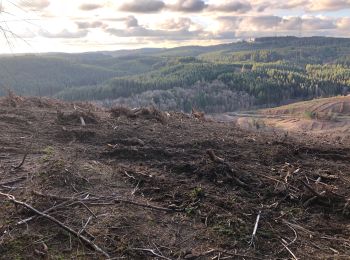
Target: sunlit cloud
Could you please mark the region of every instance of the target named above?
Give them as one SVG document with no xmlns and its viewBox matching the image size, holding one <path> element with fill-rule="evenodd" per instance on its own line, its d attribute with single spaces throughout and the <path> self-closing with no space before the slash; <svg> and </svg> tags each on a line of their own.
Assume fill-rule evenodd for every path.
<svg viewBox="0 0 350 260">
<path fill-rule="evenodd" d="M 3 0 L 3 7 L 5 11 L 0 14 L 13 34 L 7 34 L 10 41 L 19 42 L 16 37 L 25 39 L 39 51 L 72 51 L 109 50 L 124 48 L 159 47 L 168 47 L 198 44 L 205 45 L 235 41 L 246 38 L 275 35 L 287 35 L 306 36 L 315 35 L 345 37 L 350 36 L 350 0 L 292 0 L 288 1 L 272 0 L 127 0 L 101 0 L 97 1 L 77 0 L 18 0 L 9 1 Z M 13 44 L 12 51 L 24 52 L 33 50 L 24 44 Z M 3 50 L 7 50 L 7 43 L 4 39 L 0 44 Z"/>
<path fill-rule="evenodd" d="M 121 4 L 119 8 L 119 10 L 124 12 L 143 13 L 153 13 L 161 11 L 165 6 L 165 2 L 158 0 L 133 0 Z"/>
<path fill-rule="evenodd" d="M 90 11 L 98 9 L 103 7 L 103 5 L 90 3 L 85 3 L 81 5 L 80 8 L 81 10 L 86 11 Z"/>
</svg>

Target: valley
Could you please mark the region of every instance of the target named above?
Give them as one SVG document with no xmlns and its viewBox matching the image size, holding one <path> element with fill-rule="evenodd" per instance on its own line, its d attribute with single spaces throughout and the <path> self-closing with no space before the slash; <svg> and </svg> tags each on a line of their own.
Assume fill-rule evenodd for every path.
<svg viewBox="0 0 350 260">
<path fill-rule="evenodd" d="M 6 95 L 9 89 L 19 95 L 30 96 L 47 96 L 69 101 L 92 101 L 104 106 L 122 105 L 133 108 L 137 107 L 154 106 L 162 110 L 180 111 L 189 113 L 193 107 L 208 113 L 221 113 L 247 110 L 285 105 L 293 102 L 348 94 L 350 87 L 350 60 L 350 39 L 325 37 L 267 37 L 256 39 L 252 42 L 245 41 L 211 46 L 188 46 L 166 49 L 145 49 L 108 52 L 99 52 L 71 54 L 63 53 L 31 54 L 0 57 L 0 95 Z"/>
</svg>

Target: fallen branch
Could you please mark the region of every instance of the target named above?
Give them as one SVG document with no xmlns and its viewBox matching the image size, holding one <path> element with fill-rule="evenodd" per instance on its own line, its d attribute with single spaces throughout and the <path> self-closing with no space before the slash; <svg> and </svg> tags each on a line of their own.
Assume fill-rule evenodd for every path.
<svg viewBox="0 0 350 260">
<path fill-rule="evenodd" d="M 85 244 L 89 246 L 97 252 L 98 252 L 104 255 L 105 257 L 110 258 L 109 254 L 107 253 L 94 243 L 86 237 L 80 234 L 53 217 L 40 211 L 28 204 L 24 202 L 16 200 L 16 199 L 13 195 L 7 194 L 0 192 L 0 196 L 6 197 L 7 199 L 16 205 L 19 205 L 24 207 L 30 210 L 36 214 L 45 218 L 53 222 L 68 232 L 84 242 Z"/>
<path fill-rule="evenodd" d="M 316 191 L 309 185 L 303 181 L 301 179 L 301 183 L 310 191 L 316 196 L 320 198 L 324 198 L 324 196 Z"/>
<path fill-rule="evenodd" d="M 306 208 L 307 207 L 318 198 L 318 196 L 314 196 L 308 199 L 308 200 L 303 203 L 303 206 Z"/>
<path fill-rule="evenodd" d="M 179 211 L 183 211 L 179 209 L 178 210 L 156 206 L 132 201 L 118 198 L 110 197 L 103 198 L 103 197 L 99 198 L 87 199 L 80 199 L 69 197 L 62 197 L 54 195 L 49 195 L 41 193 L 37 191 L 33 191 L 33 194 L 39 196 L 43 197 L 47 197 L 58 200 L 71 200 L 80 203 L 84 201 L 85 205 L 98 206 L 109 205 L 113 205 L 117 203 L 122 203 L 129 204 L 146 208 L 148 208 L 160 211 L 170 212 Z M 104 199 L 106 201 L 100 201 Z M 95 195 L 89 194 L 93 196 Z"/>
<path fill-rule="evenodd" d="M 71 200 L 75 200 L 78 198 L 74 197 L 63 197 L 50 194 L 44 194 L 38 191 L 34 191 L 36 190 L 32 191 L 32 194 L 40 197 L 48 198 L 56 200 L 60 200 L 64 201 Z M 84 195 L 84 193 L 80 194 L 83 195 Z M 78 195 L 80 195 L 79 193 Z"/>
<path fill-rule="evenodd" d="M 210 253 L 217 252 L 233 257 L 233 259 L 236 259 L 238 257 L 250 259 L 262 260 L 263 258 L 252 256 L 236 253 L 232 253 L 227 251 L 216 249 L 212 250 L 211 250 L 206 253 Z"/>
<path fill-rule="evenodd" d="M 296 256 L 288 247 L 282 240 L 281 243 L 286 250 L 290 253 L 294 260 L 298 260 L 298 258 Z"/>
<path fill-rule="evenodd" d="M 219 163 L 223 163 L 225 162 L 223 158 L 221 158 L 216 155 L 215 154 L 213 150 L 207 150 L 207 154 L 208 154 L 210 159 L 214 162 Z"/>
<path fill-rule="evenodd" d="M 27 179 L 27 177 L 23 176 L 21 177 L 19 177 L 19 178 L 4 182 L 0 183 L 0 186 L 5 186 L 17 183 L 18 182 L 22 181 Z"/>
<path fill-rule="evenodd" d="M 100 206 L 109 205 L 113 205 L 117 203 L 123 203 L 137 206 L 145 208 L 147 208 L 160 211 L 171 212 L 178 211 L 184 211 L 181 209 L 175 209 L 160 207 L 147 204 L 145 204 L 128 200 L 120 199 L 114 198 L 116 199 L 112 199 L 112 202 L 86 202 L 86 204 L 93 206 L 97 206 L 102 205 Z"/>
<path fill-rule="evenodd" d="M 65 201 L 63 202 L 43 211 L 43 213 L 48 213 L 53 211 L 54 210 L 66 205 L 72 201 Z M 27 218 L 16 223 L 16 225 L 20 225 L 25 224 L 29 222 L 37 217 L 37 215 L 33 215 L 33 216 Z"/>
<path fill-rule="evenodd" d="M 229 170 L 231 174 L 232 175 L 228 175 L 227 173 L 227 177 L 232 180 L 236 183 L 236 185 L 240 186 L 244 188 L 248 187 L 249 186 L 238 178 L 239 177 L 234 176 L 234 172 L 231 167 L 223 158 L 219 157 L 215 154 L 213 150 L 207 150 L 207 152 L 206 152 L 211 160 L 212 161 L 218 164 L 222 164 L 226 166 Z"/>
<path fill-rule="evenodd" d="M 22 161 L 21 162 L 18 166 L 14 166 L 13 169 L 16 170 L 20 169 L 24 164 L 27 157 L 29 153 L 29 149 L 24 155 Z"/>
<path fill-rule="evenodd" d="M 90 222 L 92 218 L 92 216 L 90 216 L 87 221 L 83 226 L 82 228 L 78 233 L 80 236 L 82 232 L 83 233 Z"/>
<path fill-rule="evenodd" d="M 148 252 L 160 258 L 168 260 L 171 260 L 171 258 L 166 257 L 159 254 L 155 252 L 156 251 L 151 249 L 137 248 L 131 248 L 131 250 L 137 251 L 141 251 Z"/>
<path fill-rule="evenodd" d="M 133 176 L 127 173 L 127 171 L 123 171 L 123 172 L 126 176 L 135 180 L 137 179 Z"/>
<path fill-rule="evenodd" d="M 32 147 L 34 140 L 34 136 L 31 137 L 32 139 L 28 147 L 27 148 L 25 153 L 21 162 L 18 166 L 13 166 L 13 170 L 17 170 L 21 168 L 24 164 L 27 157 L 30 151 L 30 150 Z"/>
</svg>

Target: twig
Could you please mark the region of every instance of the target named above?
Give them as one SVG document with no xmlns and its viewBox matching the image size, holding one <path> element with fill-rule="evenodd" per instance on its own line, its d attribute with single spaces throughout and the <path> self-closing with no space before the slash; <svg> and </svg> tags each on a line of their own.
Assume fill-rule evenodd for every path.
<svg viewBox="0 0 350 260">
<path fill-rule="evenodd" d="M 284 244 L 282 240 L 281 243 L 284 247 L 292 256 L 294 260 L 298 260 L 298 259 L 295 255 L 287 246 L 287 245 Z"/>
<path fill-rule="evenodd" d="M 272 177 L 268 176 L 258 173 L 253 173 L 259 176 L 273 181 L 283 184 L 286 184 L 282 182 L 284 181 L 282 181 Z"/>
<path fill-rule="evenodd" d="M 110 258 L 108 253 L 101 249 L 101 248 L 91 241 L 86 237 L 78 233 L 72 229 L 53 217 L 44 213 L 40 211 L 28 204 L 24 202 L 16 200 L 14 196 L 9 194 L 7 194 L 0 192 L 0 196 L 6 197 L 7 199 L 17 205 L 20 205 L 45 218 L 53 222 L 76 237 L 81 240 L 87 245 L 94 249 L 95 251 L 100 253 L 107 257 L 108 258 Z"/>
<path fill-rule="evenodd" d="M 180 211 L 184 211 L 181 209 L 173 209 L 161 207 L 141 203 L 128 200 L 120 199 L 114 198 L 116 199 L 111 199 L 114 201 L 110 203 L 106 202 L 108 203 L 92 203 L 85 202 L 89 205 L 112 205 L 116 203 L 122 203 L 129 204 L 142 207 L 156 210 L 161 211 L 169 212 Z"/>
<path fill-rule="evenodd" d="M 136 248 L 131 248 L 131 250 L 140 251 L 148 252 L 160 258 L 168 260 L 172 260 L 172 259 L 161 255 L 155 252 L 156 251 L 152 249 Z"/>
<path fill-rule="evenodd" d="M 296 231 L 293 227 L 288 224 L 286 224 L 293 232 L 294 233 L 294 237 L 292 241 L 291 239 L 291 242 L 286 245 L 289 246 L 296 242 L 296 241 L 298 238 L 298 236 Z"/>
<path fill-rule="evenodd" d="M 250 246 L 254 245 L 254 240 L 256 236 L 256 234 L 258 227 L 259 222 L 261 214 L 261 210 L 260 210 L 257 216 L 256 221 L 254 227 L 254 228 L 251 239 L 249 243 Z"/>
<path fill-rule="evenodd" d="M 247 189 L 248 185 L 235 176 L 234 177 L 234 172 L 231 167 L 224 159 L 219 157 L 215 154 L 213 150 L 207 150 L 206 152 L 211 160 L 212 161 L 218 164 L 221 164 L 227 166 L 229 170 L 231 174 L 232 175 L 228 175 L 229 178 L 233 180 L 236 184 L 237 185 Z"/>
<path fill-rule="evenodd" d="M 325 197 L 321 194 L 317 192 L 309 185 L 303 181 L 301 179 L 302 184 L 310 191 L 316 196 L 320 198 L 324 198 Z"/>
<path fill-rule="evenodd" d="M 86 124 L 84 119 L 81 115 L 80 119 L 81 123 L 82 126 L 86 126 Z"/>
<path fill-rule="evenodd" d="M 207 150 L 207 155 L 208 153 L 209 157 L 213 162 L 218 163 L 224 163 L 225 161 L 224 159 L 219 157 L 216 155 L 215 154 L 213 150 Z"/>
<path fill-rule="evenodd" d="M 44 211 L 43 212 L 43 213 L 47 213 L 51 212 L 56 209 L 68 204 L 71 201 L 65 201 L 52 207 Z M 29 222 L 37 217 L 37 215 L 35 215 L 30 217 L 29 217 L 16 223 L 16 225 L 20 225 L 25 224 Z"/>
<path fill-rule="evenodd" d="M 309 230 L 297 224 L 292 223 L 287 221 L 288 220 L 282 220 L 282 222 L 296 229 L 298 229 L 310 235 L 315 235 L 315 232 Z"/>
<path fill-rule="evenodd" d="M 350 203 L 350 199 L 347 199 L 347 201 L 344 206 L 342 212 L 343 215 L 345 215 L 348 207 L 349 207 Z"/>
<path fill-rule="evenodd" d="M 40 197 L 50 198 L 56 200 L 74 200 L 77 198 L 75 197 L 63 197 L 55 195 L 48 194 L 44 194 L 38 191 L 34 191 L 36 190 L 32 191 L 32 194 Z M 82 196 L 86 194 L 87 193 L 84 193 L 80 194 L 77 195 Z"/>
<path fill-rule="evenodd" d="M 84 231 L 90 222 L 92 218 L 92 216 L 90 216 L 87 221 L 82 228 L 78 233 L 80 235 L 83 231 L 84 233 Z"/>
<path fill-rule="evenodd" d="M 112 205 L 116 203 L 122 203 L 129 204 L 146 208 L 148 208 L 156 210 L 169 212 L 180 211 L 184 211 L 181 209 L 174 209 L 155 206 L 149 204 L 145 204 L 128 200 L 117 198 L 112 197 L 102 198 L 97 198 L 97 200 L 105 199 L 106 200 L 113 201 L 111 202 L 96 202 L 96 199 L 82 199 L 82 200 L 74 198 L 68 197 L 59 197 L 61 196 L 43 194 L 37 191 L 33 191 L 33 194 L 39 196 L 52 198 L 58 200 L 72 200 L 78 202 L 78 203 L 83 202 L 87 205 L 97 206 L 100 205 Z"/>
<path fill-rule="evenodd" d="M 126 176 L 135 180 L 137 179 L 133 176 L 127 173 L 127 171 L 123 171 L 123 172 Z"/>
<path fill-rule="evenodd" d="M 83 207 L 87 209 L 92 216 L 96 219 L 97 219 L 97 217 L 95 213 L 83 202 L 82 201 L 78 201 L 79 204 L 83 205 Z"/>
<path fill-rule="evenodd" d="M 14 184 L 16 183 L 27 179 L 27 177 L 23 176 L 21 177 L 19 177 L 19 178 L 4 182 L 0 183 L 0 186 L 4 186 Z"/>
<path fill-rule="evenodd" d="M 18 166 L 14 166 L 13 169 L 16 170 L 20 169 L 24 164 L 27 157 L 30 151 L 30 150 L 32 147 L 34 140 L 34 136 L 31 137 L 32 139 L 28 147 L 27 148 L 25 153 L 21 162 Z"/>
<path fill-rule="evenodd" d="M 214 252 L 220 252 L 220 253 L 228 255 L 234 257 L 233 259 L 236 259 L 238 257 L 252 259 L 261 260 L 264 258 L 254 257 L 256 256 L 243 255 L 245 254 L 231 253 L 223 250 L 215 249 L 212 251 L 213 250 L 207 251 L 211 253 Z"/>
<path fill-rule="evenodd" d="M 139 189 L 140 180 L 139 180 L 136 186 L 132 192 L 131 195 L 135 195 L 135 194 Z"/>
<path fill-rule="evenodd" d="M 25 161 L 29 153 L 29 148 L 24 155 L 22 160 L 20 164 L 18 166 L 14 166 L 13 169 L 16 170 L 20 169 L 24 164 Z"/>
</svg>

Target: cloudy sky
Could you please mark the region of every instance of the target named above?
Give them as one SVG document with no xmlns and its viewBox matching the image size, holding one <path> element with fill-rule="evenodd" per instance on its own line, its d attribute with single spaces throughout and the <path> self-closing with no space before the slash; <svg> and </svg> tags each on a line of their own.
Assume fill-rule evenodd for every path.
<svg viewBox="0 0 350 260">
<path fill-rule="evenodd" d="M 350 37 L 350 0 L 189 0 L 16 0 L 1 0 L 1 52 L 48 52 L 52 51 L 75 52 L 103 50 L 131 49 L 145 47 L 170 47 L 186 45 L 207 45 L 234 41 L 262 36 L 273 36 L 286 35 L 305 36 L 318 35 L 329 36 Z"/>
</svg>

